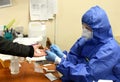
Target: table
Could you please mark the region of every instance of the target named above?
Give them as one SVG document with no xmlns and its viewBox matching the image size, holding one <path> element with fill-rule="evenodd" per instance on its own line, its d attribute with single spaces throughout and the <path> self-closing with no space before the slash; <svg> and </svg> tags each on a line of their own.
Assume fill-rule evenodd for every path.
<svg viewBox="0 0 120 82">
<path fill-rule="evenodd" d="M 34 67 L 33 63 L 29 63 L 25 61 L 26 62 L 23 62 L 21 63 L 20 72 L 19 74 L 13 75 L 11 74 L 9 68 L 1 68 L 0 71 L 0 82 L 51 82 L 44 74 L 46 73 L 44 72 L 45 73 L 40 73 L 34 72 Z M 56 70 L 53 74 L 57 77 L 59 77 L 58 73 L 57 72 Z M 55 82 L 62 82 L 61 79 L 56 79 L 58 80 L 52 81 Z M 54 64 L 53 66 L 49 66 L 51 67 L 55 67 Z"/>
</svg>

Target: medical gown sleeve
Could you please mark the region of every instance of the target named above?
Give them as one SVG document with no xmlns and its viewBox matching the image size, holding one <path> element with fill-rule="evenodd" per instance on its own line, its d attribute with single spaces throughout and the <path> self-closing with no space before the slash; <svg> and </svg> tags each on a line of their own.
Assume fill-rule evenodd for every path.
<svg viewBox="0 0 120 82">
<path fill-rule="evenodd" d="M 77 58 L 77 55 L 75 55 L 71 53 L 71 54 L 69 53 L 66 59 L 64 58 L 62 58 L 62 62 L 58 65 L 57 66 L 57 70 L 63 74 L 63 78 L 68 80 L 68 82 L 72 81 L 75 82 L 92 82 L 93 78 L 94 80 L 103 79 L 109 79 L 114 80 L 115 78 L 112 73 L 112 69 L 113 67 L 117 62 L 120 57 L 118 50 L 119 49 L 118 47 L 114 47 L 114 46 L 113 44 L 111 48 L 111 46 L 108 42 L 108 45 L 104 46 L 100 49 L 98 51 L 95 56 L 91 58 L 89 62 L 85 62 L 83 61 L 83 62 L 81 61 L 81 63 L 78 62 L 79 58 L 78 56 Z M 82 58 L 79 59 L 81 60 L 85 60 Z M 65 82 L 64 79 L 63 82 Z"/>
</svg>

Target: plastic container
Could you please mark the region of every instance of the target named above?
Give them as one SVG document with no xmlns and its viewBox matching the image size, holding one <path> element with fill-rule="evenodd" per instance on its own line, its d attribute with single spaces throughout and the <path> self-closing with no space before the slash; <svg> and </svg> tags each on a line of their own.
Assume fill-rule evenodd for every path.
<svg viewBox="0 0 120 82">
<path fill-rule="evenodd" d="M 13 56 L 10 63 L 10 70 L 11 74 L 18 74 L 19 72 L 19 61 L 18 57 L 14 56 Z"/>
</svg>

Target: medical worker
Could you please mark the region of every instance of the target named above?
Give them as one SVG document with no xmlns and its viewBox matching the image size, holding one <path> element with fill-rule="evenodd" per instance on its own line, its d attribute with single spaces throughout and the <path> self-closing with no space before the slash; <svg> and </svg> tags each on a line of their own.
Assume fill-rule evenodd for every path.
<svg viewBox="0 0 120 82">
<path fill-rule="evenodd" d="M 120 63 L 120 47 L 118 43 L 115 40 L 113 36 L 111 26 L 109 22 L 108 18 L 104 10 L 98 6 L 95 6 L 91 8 L 82 16 L 82 28 L 83 30 L 82 37 L 78 39 L 67 54 L 65 54 L 60 50 L 58 46 L 53 44 L 53 45 L 50 46 L 50 50 L 46 50 L 47 55 L 46 58 L 47 60 L 55 62 L 57 65 L 56 69 L 61 73 L 63 74 L 62 78 L 62 82 L 89 82 L 98 81 L 99 79 L 108 80 L 112 80 L 116 82 L 120 82 L 120 78 L 118 77 L 117 76 L 117 67 L 119 68 L 118 64 L 116 68 L 116 64 Z M 120 74 L 120 71 L 119 72 Z"/>
</svg>

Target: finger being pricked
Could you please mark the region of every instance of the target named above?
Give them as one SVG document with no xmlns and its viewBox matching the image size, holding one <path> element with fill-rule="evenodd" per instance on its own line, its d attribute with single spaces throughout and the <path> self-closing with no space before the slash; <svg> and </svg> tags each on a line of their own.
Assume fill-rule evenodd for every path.
<svg viewBox="0 0 120 82">
<path fill-rule="evenodd" d="M 46 56 L 47 55 L 44 49 L 40 49 L 41 54 L 44 56 Z"/>
<path fill-rule="evenodd" d="M 36 49 L 36 54 L 40 55 L 41 56 L 46 56 L 46 53 L 44 49 Z"/>
</svg>

